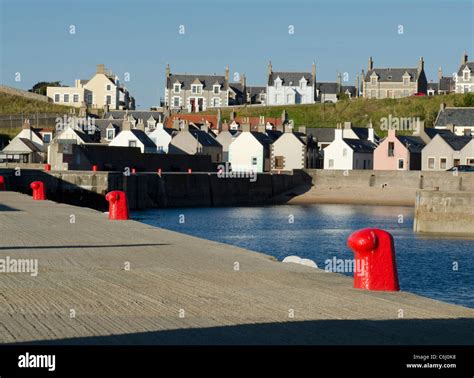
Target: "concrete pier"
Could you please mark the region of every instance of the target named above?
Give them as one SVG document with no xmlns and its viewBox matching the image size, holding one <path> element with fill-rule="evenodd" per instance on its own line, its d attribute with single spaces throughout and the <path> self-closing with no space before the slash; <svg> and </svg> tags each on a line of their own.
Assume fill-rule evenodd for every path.
<svg viewBox="0 0 474 378">
<path fill-rule="evenodd" d="M 38 272 L 36 276 L 26 273 L 0 273 L 0 343 L 106 344 L 472 344 L 474 332 L 474 310 L 437 301 L 404 292 L 370 292 L 353 289 L 351 278 L 296 264 L 278 262 L 266 255 L 153 227 L 133 221 L 108 221 L 107 215 L 94 210 L 46 201 L 33 201 L 31 197 L 14 192 L 0 192 L 0 259 L 38 259 Z M 341 239 L 341 249 L 345 248 L 345 240 Z"/>
</svg>

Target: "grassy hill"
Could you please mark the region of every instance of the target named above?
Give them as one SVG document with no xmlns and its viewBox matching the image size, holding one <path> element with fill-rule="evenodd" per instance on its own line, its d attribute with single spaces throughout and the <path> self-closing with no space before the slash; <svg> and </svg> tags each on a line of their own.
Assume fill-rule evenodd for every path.
<svg viewBox="0 0 474 378">
<path fill-rule="evenodd" d="M 70 108 L 66 106 L 58 105 L 41 101 L 38 101 L 23 97 L 0 92 L 0 115 L 20 114 L 47 113 L 68 113 Z"/>
<path fill-rule="evenodd" d="M 425 121 L 425 126 L 432 126 L 442 102 L 449 106 L 474 106 L 472 94 L 452 94 L 441 96 L 410 97 L 399 99 L 387 99 L 377 100 L 363 99 L 343 100 L 335 104 L 322 104 L 279 106 L 265 106 L 235 107 L 238 116 L 257 116 L 280 117 L 284 109 L 288 112 L 289 119 L 293 119 L 296 129 L 300 126 L 313 127 L 335 127 L 338 122 L 350 121 L 356 126 L 366 126 L 371 120 L 374 127 L 381 136 L 387 133 L 380 130 L 380 123 L 382 117 L 417 117 Z M 222 108 L 222 118 L 229 120 L 231 109 Z M 215 110 L 204 112 L 210 114 L 216 114 Z"/>
</svg>

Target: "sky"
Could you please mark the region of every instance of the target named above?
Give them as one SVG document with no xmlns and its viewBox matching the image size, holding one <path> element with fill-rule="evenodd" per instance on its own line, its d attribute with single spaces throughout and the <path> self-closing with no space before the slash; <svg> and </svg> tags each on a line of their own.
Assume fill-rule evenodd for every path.
<svg viewBox="0 0 474 378">
<path fill-rule="evenodd" d="M 436 82 L 438 67 L 442 67 L 445 76 L 458 70 L 464 50 L 474 59 L 474 0 L 359 0 L 310 1 L 306 0 L 155 0 L 0 0 L 0 83 L 27 90 L 39 81 L 60 81 L 64 85 L 73 86 L 75 79 L 89 79 L 94 75 L 97 64 L 102 63 L 116 74 L 135 98 L 139 110 L 157 106 L 164 95 L 165 67 L 169 62 L 172 73 L 223 74 L 227 64 L 232 77 L 237 73 L 246 75 L 248 85 L 265 85 L 268 60 L 272 61 L 273 71 L 311 71 L 312 61 L 316 63 L 318 81 L 335 81 L 337 72 L 347 73 L 348 85 L 354 85 L 356 73 L 367 68 L 368 56 L 373 57 L 375 67 L 416 67 L 420 56 L 424 56 L 427 78 Z M 129 82 L 123 82 L 128 72 Z"/>
</svg>

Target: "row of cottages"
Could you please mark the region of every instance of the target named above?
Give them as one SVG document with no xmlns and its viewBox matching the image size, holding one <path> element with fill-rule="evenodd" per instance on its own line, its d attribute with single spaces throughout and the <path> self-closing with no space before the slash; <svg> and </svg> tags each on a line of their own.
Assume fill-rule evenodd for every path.
<svg viewBox="0 0 474 378">
<path fill-rule="evenodd" d="M 88 80 L 75 79 L 75 85 L 71 87 L 47 87 L 47 95 L 54 103 L 79 108 L 85 105 L 89 108 L 98 109 L 135 109 L 135 101 L 125 86 L 120 83 L 118 77 L 107 70 L 103 64 L 97 65 L 95 76 Z"/>
</svg>

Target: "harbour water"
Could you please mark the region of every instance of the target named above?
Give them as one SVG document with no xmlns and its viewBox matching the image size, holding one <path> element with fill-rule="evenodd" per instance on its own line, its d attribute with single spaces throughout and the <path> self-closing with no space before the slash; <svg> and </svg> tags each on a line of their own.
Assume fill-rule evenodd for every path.
<svg viewBox="0 0 474 378">
<path fill-rule="evenodd" d="M 394 236 L 400 285 L 402 290 L 439 300 L 474 308 L 474 240 L 436 237 L 427 237 L 418 235 L 413 232 L 413 208 L 384 206 L 328 205 L 253 207 L 211 208 L 157 209 L 133 213 L 132 218 L 147 224 L 207 239 L 230 244 L 271 255 L 281 261 L 286 256 L 293 255 L 314 260 L 319 268 L 325 269 L 335 259 L 349 260 L 353 258 L 353 254 L 346 245 L 347 237 L 355 230 L 367 227 L 377 227 L 389 232 Z M 352 272 L 342 273 L 351 276 Z"/>
</svg>

